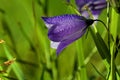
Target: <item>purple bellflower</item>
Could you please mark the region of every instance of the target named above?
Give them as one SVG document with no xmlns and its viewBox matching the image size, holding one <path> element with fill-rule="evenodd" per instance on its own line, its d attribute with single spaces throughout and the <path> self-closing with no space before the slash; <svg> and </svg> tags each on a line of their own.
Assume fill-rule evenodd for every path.
<svg viewBox="0 0 120 80">
<path fill-rule="evenodd" d="M 89 17 L 89 15 L 87 11 L 85 10 L 85 6 L 87 6 L 89 10 L 90 10 L 93 15 L 94 19 L 97 19 L 99 14 L 101 13 L 101 11 L 107 7 L 107 3 L 106 0 L 76 0 L 76 5 L 77 5 L 79 10 L 82 15 L 82 16 L 87 17 Z"/>
<path fill-rule="evenodd" d="M 52 41 L 52 45 L 50 45 L 54 48 L 57 48 L 57 55 L 67 46 L 71 43 L 80 38 L 86 31 L 87 27 L 93 23 L 95 21 L 91 19 L 87 19 L 82 16 L 75 15 L 71 14 L 67 14 L 65 15 L 50 17 L 42 17 L 42 18 L 44 21 L 48 29 L 48 36 L 51 41 Z"/>
</svg>

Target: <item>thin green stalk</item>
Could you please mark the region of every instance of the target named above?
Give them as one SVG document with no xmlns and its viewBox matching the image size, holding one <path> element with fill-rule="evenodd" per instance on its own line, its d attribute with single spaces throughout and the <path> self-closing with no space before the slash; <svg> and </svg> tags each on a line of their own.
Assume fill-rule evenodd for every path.
<svg viewBox="0 0 120 80">
<path fill-rule="evenodd" d="M 5 78 L 2 76 L 8 76 L 8 74 L 6 73 L 2 73 L 3 68 L 2 67 L 0 63 L 0 68 L 1 72 L 0 75 L 0 79 L 1 79 Z"/>
<path fill-rule="evenodd" d="M 99 71 L 95 66 L 93 63 L 92 65 L 95 70 L 95 72 L 96 70 L 98 74 L 105 80 L 106 80 L 106 79 L 103 74 L 99 72 Z"/>
<path fill-rule="evenodd" d="M 111 28 L 110 26 L 110 31 L 113 36 L 114 41 L 115 40 L 117 35 L 117 29 L 118 25 L 119 21 L 118 23 L 119 19 L 119 13 L 118 15 L 114 9 L 112 9 L 112 11 L 111 20 L 112 20 L 110 24 Z M 109 80 L 116 80 L 116 76 L 115 65 L 115 60 L 114 47 L 114 42 L 111 42 L 110 45 L 111 61 L 111 71 L 110 75 Z"/>
<path fill-rule="evenodd" d="M 57 72 L 55 60 L 52 62 L 52 72 L 53 76 L 52 74 L 53 80 L 57 80 Z"/>
<path fill-rule="evenodd" d="M 111 51 L 111 76 L 110 74 L 111 79 L 109 80 L 115 80 L 116 73 L 115 68 L 115 64 L 114 66 L 115 63 L 114 62 L 115 58 L 114 60 L 114 53 L 112 49 Z"/>
<path fill-rule="evenodd" d="M 51 69 L 50 54 L 50 47 L 49 45 L 48 47 L 49 43 L 47 39 L 43 34 L 46 33 L 45 30 L 44 31 L 42 27 L 44 26 L 39 27 L 37 28 L 37 23 L 35 9 L 35 4 L 34 0 L 32 0 L 33 16 L 34 18 L 34 29 L 35 35 L 35 39 L 39 39 L 37 40 L 39 41 L 35 40 L 37 42 L 41 42 L 41 44 L 44 50 L 43 50 L 45 54 L 44 54 L 46 62 L 45 65 L 48 69 Z M 48 16 L 48 8 L 49 0 L 45 0 L 44 3 L 44 5 L 42 4 L 43 11 L 44 15 Z M 40 56 L 39 58 L 40 54 L 38 54 L 39 59 L 40 61 Z M 39 31 L 38 29 L 39 28 Z M 36 32 L 37 32 L 37 33 L 36 34 Z"/>
<path fill-rule="evenodd" d="M 20 68 L 16 62 L 15 61 L 12 65 L 11 63 L 11 66 L 16 75 L 19 80 L 25 80 L 24 74 L 23 73 Z M 8 59 L 13 59 L 14 58 L 9 52 L 7 48 L 7 45 L 4 43 L 2 44 L 6 55 Z"/>
<path fill-rule="evenodd" d="M 111 3 L 107 2 L 107 20 L 108 32 L 108 47 L 110 53 L 110 15 L 111 9 L 110 8 L 110 4 Z"/>
<path fill-rule="evenodd" d="M 80 72 L 80 80 L 87 80 L 87 76 L 86 69 L 84 65 L 84 56 L 83 45 L 82 47 L 83 43 L 82 45 L 82 39 L 78 40 L 76 45 L 78 57 L 78 62 L 80 70 L 79 74 Z"/>
<path fill-rule="evenodd" d="M 68 7 L 76 13 L 76 14 L 81 16 L 81 14 L 71 3 L 67 3 Z"/>
<path fill-rule="evenodd" d="M 108 32 L 108 45 L 109 53 L 111 54 L 110 41 L 110 22 L 111 18 L 110 14 L 111 10 L 110 9 L 110 4 L 111 3 L 107 2 L 107 20 Z M 110 65 L 112 70 L 110 70 L 110 73 L 113 73 L 113 64 L 112 66 L 113 62 L 113 55 L 111 55 L 111 65 Z M 112 74 L 111 76 L 113 76 Z M 109 76 L 109 75 L 108 74 L 108 76 Z M 112 78 L 111 77 L 111 79 L 112 79 Z"/>
</svg>

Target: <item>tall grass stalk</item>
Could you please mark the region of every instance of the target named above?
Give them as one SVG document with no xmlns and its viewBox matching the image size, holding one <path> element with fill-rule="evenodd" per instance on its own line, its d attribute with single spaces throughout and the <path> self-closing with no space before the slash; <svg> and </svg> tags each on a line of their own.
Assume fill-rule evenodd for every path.
<svg viewBox="0 0 120 80">
<path fill-rule="evenodd" d="M 119 21 L 118 23 L 119 19 L 119 13 L 118 15 L 114 9 L 112 9 L 111 21 L 110 26 L 110 31 L 113 36 L 114 41 L 116 41 L 117 33 L 117 29 L 118 25 Z M 111 61 L 111 71 L 110 75 L 109 80 L 116 80 L 116 76 L 115 65 L 115 57 L 114 50 L 115 42 L 111 42 L 110 45 Z"/>
<path fill-rule="evenodd" d="M 11 63 L 11 66 L 18 79 L 19 80 L 25 80 L 25 79 L 24 75 L 19 66 L 15 61 L 12 65 Z M 4 42 L 2 45 L 4 49 L 6 55 L 9 60 L 13 59 L 15 57 L 12 56 L 7 48 L 7 46 Z"/>
<path fill-rule="evenodd" d="M 80 69 L 79 72 L 80 70 L 79 74 L 80 72 L 79 76 L 80 74 L 80 80 L 87 80 L 87 77 L 86 68 L 84 64 L 84 52 L 82 39 L 81 39 L 77 41 L 76 44 L 77 51 L 78 57 L 78 69 Z"/>
</svg>

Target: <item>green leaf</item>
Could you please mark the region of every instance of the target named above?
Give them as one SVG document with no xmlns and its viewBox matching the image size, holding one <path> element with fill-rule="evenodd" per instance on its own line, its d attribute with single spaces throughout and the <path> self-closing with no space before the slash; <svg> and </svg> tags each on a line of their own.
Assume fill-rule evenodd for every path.
<svg viewBox="0 0 120 80">
<path fill-rule="evenodd" d="M 99 70 L 94 66 L 96 65 L 92 64 L 93 67 L 98 74 L 105 80 L 106 80 L 106 79 L 103 74 L 99 72 Z"/>
<path fill-rule="evenodd" d="M 109 51 L 107 47 L 107 46 L 102 38 L 98 32 L 95 33 L 90 27 L 90 31 L 96 46 L 100 55 L 101 55 L 102 59 L 107 59 L 108 62 L 110 62 L 110 56 Z"/>
<path fill-rule="evenodd" d="M 25 79 L 24 75 L 19 66 L 15 61 L 11 66 L 16 75 L 18 79 L 19 80 L 25 80 Z M 13 59 L 14 58 L 9 52 L 6 45 L 4 44 L 2 44 L 6 55 L 8 59 Z"/>
</svg>

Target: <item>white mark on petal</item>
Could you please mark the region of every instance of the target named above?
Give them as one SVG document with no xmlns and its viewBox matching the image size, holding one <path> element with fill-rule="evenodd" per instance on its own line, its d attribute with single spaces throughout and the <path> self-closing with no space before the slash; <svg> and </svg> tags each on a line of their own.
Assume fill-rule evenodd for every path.
<svg viewBox="0 0 120 80">
<path fill-rule="evenodd" d="M 55 24 L 51 24 L 45 23 L 46 27 L 49 29 Z"/>
<path fill-rule="evenodd" d="M 55 42 L 51 41 L 51 47 L 55 49 L 57 49 L 57 48 L 60 43 L 61 42 Z"/>
</svg>

